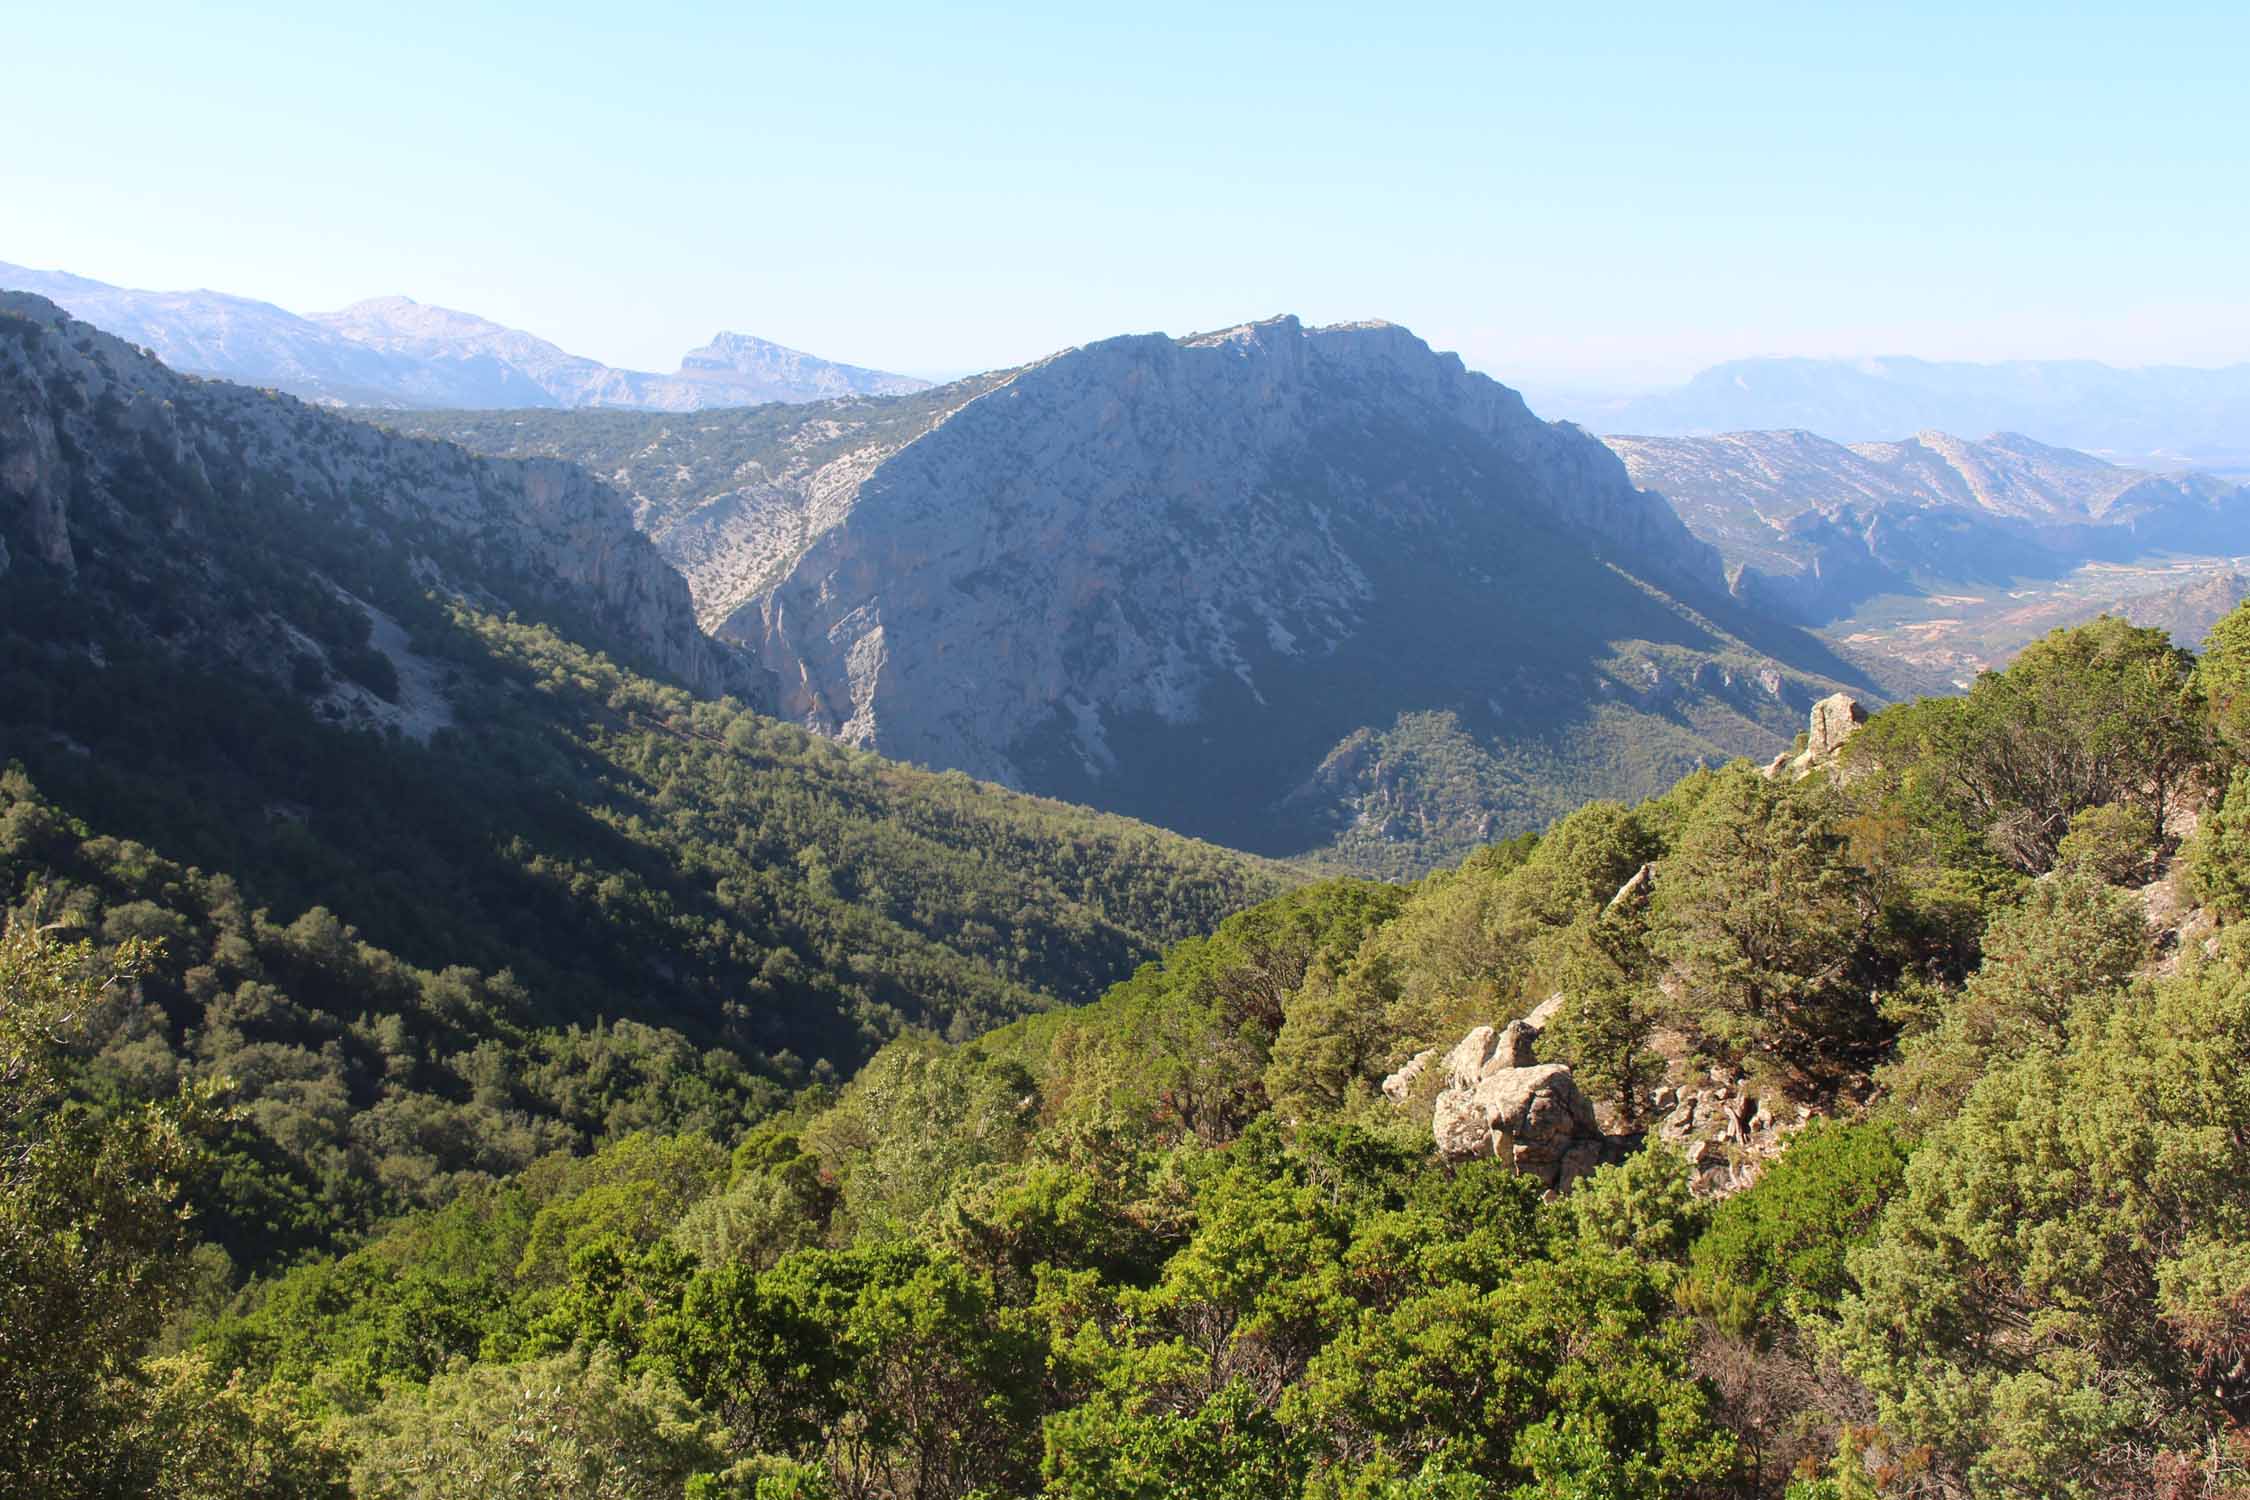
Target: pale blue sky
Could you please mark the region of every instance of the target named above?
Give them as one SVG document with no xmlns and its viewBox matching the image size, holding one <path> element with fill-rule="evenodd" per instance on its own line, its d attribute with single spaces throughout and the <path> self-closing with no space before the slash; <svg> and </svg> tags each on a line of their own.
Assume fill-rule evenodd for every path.
<svg viewBox="0 0 2250 1500">
<path fill-rule="evenodd" d="M 483 313 L 612 363 L 663 369 L 722 325 L 862 363 L 921 372 L 991 366 L 1124 330 L 1190 331 L 1289 310 L 1318 321 L 1387 316 L 1504 378 L 1540 385 L 1651 383 L 1733 355 L 1888 353 L 2222 363 L 2250 358 L 2250 6 L 1504 5 L 755 5 L 199 4 L 112 2 L 17 6 L 0 35 L 8 60 L 0 113 L 0 258 L 145 287 L 215 286 L 308 312 L 391 291 Z"/>
</svg>

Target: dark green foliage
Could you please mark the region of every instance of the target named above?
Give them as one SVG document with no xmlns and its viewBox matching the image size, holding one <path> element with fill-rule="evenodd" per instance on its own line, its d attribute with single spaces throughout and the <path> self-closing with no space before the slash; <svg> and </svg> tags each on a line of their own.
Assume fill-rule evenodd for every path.
<svg viewBox="0 0 2250 1500">
<path fill-rule="evenodd" d="M 745 1050 L 851 1063 L 905 1023 L 967 1033 L 1065 995 L 1086 996 L 1161 944 L 1282 883 L 1281 874 L 1147 829 L 854 755 L 800 732 L 633 677 L 541 629 L 462 617 L 448 625 L 461 725 L 425 748 L 324 729 L 297 707 L 118 650 L 105 677 L 76 685 L 56 724 L 98 753 L 88 761 L 28 735 L 22 742 L 47 794 L 102 825 L 235 875 L 263 902 L 287 912 L 324 904 L 409 961 L 514 972 L 548 1025 L 626 1014 Z"/>
<path fill-rule="evenodd" d="M 2221 800 L 2206 813 L 2196 836 L 2185 851 L 2188 884 L 2195 898 L 2229 921 L 2240 921 L 2250 914 L 2250 768 L 2236 768 L 2225 785 Z"/>
<path fill-rule="evenodd" d="M 2072 818 L 2069 831 L 2056 845 L 2058 869 L 2076 870 L 2114 885 L 2135 885 L 2147 876 L 2159 847 L 2159 830 L 2155 815 L 2149 808 L 2128 804 L 2107 804 L 2081 811 Z"/>
<path fill-rule="evenodd" d="M 1928 699 L 1878 716 L 1848 743 L 1848 760 L 1878 768 L 1976 832 L 2017 869 L 2036 874 L 2052 868 L 2073 819 L 2089 810 L 2116 803 L 2143 808 L 2158 829 L 2206 755 L 2205 709 L 2192 658 L 2158 630 L 2143 630 L 2106 616 L 2091 625 L 2056 631 L 2026 649 L 2006 671 L 1985 673 L 1964 699 Z"/>
<path fill-rule="evenodd" d="M 353 1493 L 382 1500 L 669 1500 L 724 1461 L 712 1425 L 660 1377 L 624 1378 L 607 1359 L 564 1355 L 528 1364 L 470 1366 L 450 1370 L 423 1388 L 402 1389 L 346 1427 L 354 1450 Z"/>
<path fill-rule="evenodd" d="M 88 945 L 64 946 L 13 917 L 0 932 L 0 1406 L 10 1417 L 0 1429 L 0 1489 L 57 1500 L 135 1493 L 258 1500 L 341 1494 L 341 1466 L 297 1422 L 286 1392 L 252 1401 L 196 1363 L 138 1363 L 169 1307 L 196 1277 L 192 1230 L 179 1208 L 186 1184 L 202 1166 L 201 1138 L 224 1119 L 221 1089 L 187 1085 L 167 1098 L 99 1115 L 65 1097 L 71 1050 L 121 981 L 147 961 L 147 950 L 130 944 L 99 960 Z"/>
<path fill-rule="evenodd" d="M 1659 879 L 1652 936 L 1657 953 L 1673 965 L 1687 992 L 1687 1016 L 1715 1050 L 1739 1058 L 1766 1052 L 1801 1062 L 1862 1046 L 1876 1030 L 1866 973 L 1879 913 L 1869 873 L 1852 858 L 1826 781 L 1775 782 L 1739 765 L 1722 774 L 1685 824 Z"/>
<path fill-rule="evenodd" d="M 2022 881 L 1919 775 L 1770 781 L 1741 766 L 1701 774 L 1642 809 L 1600 804 L 1407 890 L 1342 880 L 1301 887 L 1176 945 L 1085 1009 L 1034 1014 L 969 1043 L 900 1039 L 786 1119 L 612 1138 L 590 1158 L 555 1154 L 386 1231 L 364 1248 L 261 1283 L 200 1331 L 199 1356 L 341 1419 L 366 1483 L 438 1414 L 473 1410 L 503 1434 L 542 1422 L 585 1452 L 705 1496 L 1256 1495 L 1516 1500 L 1535 1495 L 1777 1495 L 1789 1479 L 1858 1494 L 1867 1454 L 1996 1497 L 2062 1472 L 2063 1493 L 2117 1493 L 2133 1465 L 2183 1464 L 2249 1401 L 2233 1389 L 2250 1298 L 2234 1104 L 2242 1042 L 2234 951 L 2161 990 L 2119 993 L 2147 953 L 2138 903 L 2087 867 Z M 1538 1043 L 1628 1115 L 1676 1035 L 1759 1064 L 1762 1093 L 1828 1101 L 1908 1028 L 1871 1120 L 1812 1124 L 1749 1190 L 1715 1206 L 1691 1196 L 1686 1162 L 1662 1145 L 1595 1173 L 1557 1204 L 1500 1162 L 1432 1163 L 1426 1091 L 1400 1109 L 1373 1086 L 1402 1056 L 1561 992 L 1565 1008 Z M 237 1057 L 299 1003 L 391 972 L 325 916 L 244 934 L 274 992 L 226 990 L 203 1005 Z M 200 942 L 197 912 L 157 898 L 180 878 L 143 851 L 116 848 L 108 933 Z M 438 1014 L 481 1015 L 493 986 L 467 972 L 415 981 Z M 4 827 L 22 848 L 69 853 L 77 834 L 29 799 Z M 97 1076 L 162 1076 L 157 1052 L 135 1042 Z M 2078 828 L 2139 839 L 2141 807 Z M 276 1190 L 252 1201 L 277 1219 L 302 1202 Z M 617 1419 L 597 1421 L 577 1391 L 597 1390 Z"/>
<path fill-rule="evenodd" d="M 1903 1040 L 1898 1061 L 1883 1070 L 1890 1112 L 1911 1132 L 1926 1131 L 1950 1114 L 1972 1085 L 1997 1063 L 2035 1048 L 2059 1045 L 2076 1010 L 2086 1002 L 2104 1000 L 2147 956 L 2148 940 L 2142 908 L 2133 897 L 2072 871 L 2033 884 L 2021 905 L 1998 914 L 1983 934 L 1984 961 L 1958 993 L 1941 996 L 1930 1026 Z"/>
<path fill-rule="evenodd" d="M 99 631 L 66 593 L 12 592 L 0 725 L 39 774 L 0 777 L 0 871 L 19 920 L 0 959 L 1 1380 L 74 1474 L 17 1435 L 0 1472 L 28 1493 L 339 1494 L 386 1495 L 682 1495 L 712 1500 L 955 1500 L 1008 1495 L 1466 1500 L 1777 1494 L 1803 1456 L 1799 1494 L 1867 1496 L 1874 1474 L 1976 1497 L 2191 1493 L 2250 1415 L 2249 991 L 2239 930 L 2152 981 L 2135 880 L 2164 853 L 2157 817 L 2213 764 L 2190 755 L 2182 659 L 2109 622 L 2055 638 L 1960 703 L 1881 714 L 1837 775 L 1770 782 L 1743 765 L 1696 773 L 1640 808 L 1597 803 L 1408 888 L 1337 879 L 1285 891 L 1276 872 L 1134 826 L 883 763 L 630 673 L 547 625 L 401 603 L 462 714 L 428 746 L 323 728 L 275 687 L 195 673 L 125 632 L 105 638 L 103 671 L 64 676 L 36 609 Z M 1695 1048 L 1755 1065 L 1760 1098 L 1868 1116 L 1797 1131 L 1754 1188 L 1712 1206 L 1660 1143 L 1551 1200 L 1502 1162 L 1431 1159 L 1431 1069 L 1401 1107 L 1375 1090 L 1399 1062 L 1560 994 L 1561 1017 L 1538 1039 L 1623 1121 Z M 2239 776 L 2192 851 L 2195 886 L 2231 924 L 2244 876 Z M 366 618 L 322 590 L 281 596 L 339 673 L 368 642 Z M 29 934 L 32 919 L 132 955 L 137 977 L 90 996 L 90 953 Z"/>
<path fill-rule="evenodd" d="M 1663 1076 L 1664 1064 L 1651 1045 L 1665 1006 L 1646 947 L 1639 907 L 1575 924 L 1560 938 L 1549 972 L 1558 991 L 1566 997 L 1562 1011 L 1542 1038 L 1550 1055 L 1572 1059 L 1579 1082 L 1600 1097 L 1616 1100 L 1621 1119 L 1630 1126 L 1645 1116 L 1650 1092 Z"/>
<path fill-rule="evenodd" d="M 251 873 L 262 901 L 330 900 L 279 926 L 232 879 L 208 876 L 70 820 L 14 772 L 0 786 L 0 884 L 41 881 L 45 919 L 165 938 L 165 954 L 88 1063 L 87 1088 L 126 1101 L 186 1076 L 239 1078 L 251 1116 L 222 1140 L 202 1201 L 207 1230 L 245 1267 L 286 1258 L 386 1209 L 441 1201 L 468 1177 L 506 1174 L 543 1153 L 649 1127 L 728 1133 L 776 1102 L 777 1080 L 859 1057 L 886 1033 L 917 1023 L 965 1033 L 1100 983 L 1185 922 L 1210 922 L 1272 875 L 1150 831 L 851 755 L 796 732 L 632 678 L 536 629 L 462 619 L 464 646 L 489 631 L 477 741 L 446 735 L 430 750 L 322 729 L 289 705 L 268 702 L 255 757 L 297 756 L 296 806 L 275 809 L 229 749 L 197 775 L 155 753 L 133 763 L 50 754 L 44 761 L 80 806 L 97 806 Z M 365 913 L 375 930 L 344 926 L 336 909 Z M 222 704 L 241 686 L 211 682 L 206 696 Z M 151 742 L 181 749 L 175 734 L 150 728 Z M 420 968 L 401 949 L 445 962 Z"/>
<path fill-rule="evenodd" d="M 2243 1245 L 2250 1240 L 2250 1095 L 2241 1061 L 2250 1047 L 2250 979 L 2232 962 L 2156 986 L 2142 985 L 2078 1007 L 2066 1046 L 2035 1048 L 1994 1068 L 1917 1151 L 1872 1241 L 1847 1257 L 1858 1290 L 1846 1298 L 1833 1346 L 1875 1395 L 1882 1422 L 1902 1446 L 1927 1445 L 1945 1475 L 1979 1495 L 2105 1496 L 2128 1492 L 2177 1457 L 2187 1473 L 2244 1417 L 2239 1309 L 2244 1303 Z"/>
<path fill-rule="evenodd" d="M 1694 1245 L 1685 1300 L 1736 1333 L 1748 1333 L 1783 1315 L 1804 1320 L 1828 1315 L 1856 1285 L 1847 1270 L 1846 1253 L 1871 1238 L 1879 1212 L 1899 1188 L 1907 1154 L 1887 1125 L 1820 1121 L 1804 1131 L 1753 1188 L 1719 1205 Z"/>
<path fill-rule="evenodd" d="M 2205 707 L 2210 730 L 2233 770 L 2250 760 L 2250 612 L 2236 607 L 2210 632 L 2194 672 L 2195 685 Z"/>
<path fill-rule="evenodd" d="M 75 1084 L 105 1113 L 125 1112 L 190 1080 L 228 1080 L 244 1109 L 213 1138 L 194 1189 L 200 1230 L 247 1270 L 287 1260 L 389 1210 L 440 1202 L 466 1184 L 519 1170 L 540 1156 L 654 1123 L 728 1132 L 774 1104 L 781 1090 L 730 1053 L 695 1049 L 678 1033 L 628 1021 L 588 1028 L 537 1028 L 530 1000 L 511 974 L 417 970 L 315 907 L 284 927 L 246 906 L 234 881 L 183 868 L 130 841 L 91 836 L 39 798 L 19 772 L 0 773 L 0 867 L 34 892 L 29 911 L 42 921 L 162 944 L 139 975 L 131 998 L 107 1009 L 76 1050 Z"/>
</svg>

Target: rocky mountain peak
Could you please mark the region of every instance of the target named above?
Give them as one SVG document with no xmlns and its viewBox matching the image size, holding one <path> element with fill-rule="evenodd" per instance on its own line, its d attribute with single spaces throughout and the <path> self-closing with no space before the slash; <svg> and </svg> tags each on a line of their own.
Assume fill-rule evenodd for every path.
<svg viewBox="0 0 2250 1500">
<path fill-rule="evenodd" d="M 811 393 L 823 397 L 900 394 L 928 388 L 927 382 L 872 369 L 833 362 L 761 338 L 722 330 L 707 343 L 682 355 L 678 378 L 683 381 L 718 381 L 743 390 L 752 400 L 768 389 L 776 394 L 761 399 L 783 399 L 783 392 Z M 805 399 L 802 393 L 786 399 Z"/>
<path fill-rule="evenodd" d="M 764 339 L 731 331 L 719 331 L 705 344 L 689 351 L 681 358 L 682 369 L 706 366 L 733 369 L 753 369 L 777 359 L 805 359 L 813 357 Z"/>
<path fill-rule="evenodd" d="M 661 374 L 612 367 L 477 315 L 396 295 L 365 299 L 336 311 L 304 317 L 265 302 L 212 292 L 160 292 L 113 286 L 74 275 L 0 263 L 0 287 L 49 297 L 82 320 L 153 350 L 176 370 L 266 386 L 325 403 L 390 409 L 613 408 L 677 411 L 925 389 L 927 382 L 835 363 L 738 335 L 722 335 L 715 345 L 732 340 L 739 366 L 722 356 L 681 372 Z"/>
<path fill-rule="evenodd" d="M 551 352 L 554 358 L 566 360 L 571 357 L 545 341 L 473 314 L 420 302 L 401 294 L 360 300 L 338 311 L 313 315 L 313 320 L 331 328 L 360 343 L 379 348 L 412 348 L 432 342 L 504 343 Z"/>
<path fill-rule="evenodd" d="M 1205 687 L 1227 677 L 1261 693 L 1254 657 L 1319 658 L 1356 633 L 1371 609 L 1405 607 L 1373 575 L 1408 556 L 1437 554 L 1466 530 L 1525 522 L 1561 528 L 1647 575 L 1719 587 L 1719 565 L 1659 500 L 1635 489 L 1612 454 L 1576 430 L 1541 423 L 1514 392 L 1391 324 L 1311 328 L 1284 316 L 1184 339 L 1132 334 L 1067 351 L 1025 368 L 871 466 L 808 485 L 807 537 L 788 570 L 728 609 L 719 632 L 753 645 L 782 682 L 784 714 L 887 752 L 1018 783 L 1022 740 L 1062 714 L 1089 768 L 1107 758 L 1105 723 L 1138 712 L 1175 725 L 1196 719 Z"/>
<path fill-rule="evenodd" d="M 1811 701 L 1858 674 L 1808 637 L 1768 634 L 1728 599 L 1718 559 L 1603 446 L 1575 427 L 1541 421 L 1512 390 L 1392 323 L 1313 326 L 1282 315 L 1188 336 L 1124 334 L 922 394 L 705 415 L 694 424 L 579 425 L 571 416 L 428 421 L 422 429 L 496 452 L 582 457 L 629 490 L 641 522 L 692 581 L 704 627 L 751 650 L 772 676 L 778 715 L 861 748 L 1118 811 L 1262 853 L 1348 845 L 1386 874 L 1558 816 L 1563 796 L 1639 794 L 1701 762 L 1778 749 Z"/>
</svg>

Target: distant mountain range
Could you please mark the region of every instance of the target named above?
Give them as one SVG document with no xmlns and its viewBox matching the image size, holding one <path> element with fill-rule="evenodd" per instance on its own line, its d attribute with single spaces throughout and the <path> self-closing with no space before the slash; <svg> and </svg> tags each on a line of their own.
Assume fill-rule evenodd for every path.
<svg viewBox="0 0 2250 1500">
<path fill-rule="evenodd" d="M 1811 624 L 1841 619 L 1871 597 L 2060 577 L 2090 562 L 2128 562 L 2164 554 L 2222 556 L 2250 552 L 2250 488 L 2203 473 L 2153 474 L 2004 432 L 1974 442 L 1931 430 L 1902 441 L 1841 443 L 1800 430 L 1738 432 L 1706 437 L 1612 437 L 1606 440 L 1638 484 L 1663 492 L 1695 534 L 1723 553 L 1737 595 Z"/>
<path fill-rule="evenodd" d="M 2193 467 L 2250 471 L 2250 362 L 2219 368 L 2169 367 L 2119 368 L 2091 361 L 1934 362 L 1902 357 L 1866 359 L 1760 358 L 1727 362 L 1705 370 L 1677 389 L 1615 400 L 1583 399 L 1564 402 L 1558 411 L 1598 432 L 1658 436 L 1703 435 L 1752 430 L 1803 429 L 1846 442 L 1877 440 L 1919 430 L 2028 433 L 2037 439 L 2152 468 Z"/>
<path fill-rule="evenodd" d="M 394 408 L 601 407 L 673 411 L 912 392 L 928 382 L 830 361 L 738 333 L 724 333 L 684 356 L 676 373 L 658 374 L 613 368 L 471 314 L 392 297 L 365 300 L 337 312 L 300 316 L 268 303 L 211 291 L 155 292 L 121 288 L 70 274 L 0 263 L 0 288 L 44 295 L 73 315 L 151 351 L 177 370 L 263 386 L 331 404 Z"/>
<path fill-rule="evenodd" d="M 490 454 L 555 457 L 581 464 L 631 496 L 639 522 L 690 580 L 704 627 L 751 650 L 772 675 L 775 711 L 847 743 L 1132 815 L 1262 853 L 1319 855 L 1383 873 L 1419 870 L 1499 834 L 1540 826 L 1585 796 L 1654 792 L 1700 761 L 1780 749 L 1817 696 L 1867 679 L 1812 636 L 1746 610 L 1726 593 L 1720 557 L 1578 428 L 1538 420 L 1515 393 L 1386 323 L 1307 328 L 1287 317 L 1193 337 L 1123 336 L 917 395 L 674 419 L 627 413 L 421 413 L 380 420 Z"/>
</svg>

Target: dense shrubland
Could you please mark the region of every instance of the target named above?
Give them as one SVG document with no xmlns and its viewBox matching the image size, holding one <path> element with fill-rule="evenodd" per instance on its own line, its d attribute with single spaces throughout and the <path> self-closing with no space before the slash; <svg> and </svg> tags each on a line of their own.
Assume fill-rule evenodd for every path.
<svg viewBox="0 0 2250 1500">
<path fill-rule="evenodd" d="M 539 1031 L 499 976 L 413 968 L 321 919 L 244 914 L 229 885 L 69 828 L 21 782 L 8 783 L 11 879 L 41 878 L 5 948 L 5 1296 L 36 1299 L 53 1326 L 8 1348 L 10 1391 L 69 1392 L 78 1427 L 5 1452 L 24 1486 L 78 1495 L 163 1467 L 167 1493 L 778 1497 L 1509 1497 L 2223 1496 L 2250 1493 L 2250 979 L 2240 682 L 2250 679 L 2250 616 L 2237 616 L 2200 661 L 2114 620 L 2055 635 L 1967 694 L 1879 713 L 1816 775 L 1770 780 L 1744 764 L 1699 772 L 1637 808 L 1598 803 L 1408 887 L 1339 879 L 1295 888 L 1173 946 L 1087 1007 L 1034 1012 L 975 1038 L 900 1037 L 844 1082 L 782 1097 L 720 1047 L 657 1066 L 658 1033 Z M 1815 1114 L 1752 1188 L 1717 1202 L 1696 1193 L 1682 1157 L 1656 1142 L 1553 1199 L 1497 1162 L 1432 1159 L 1428 1080 L 1401 1106 L 1379 1084 L 1403 1059 L 1560 992 L 1566 1005 L 1546 1037 L 1620 1130 L 1646 1125 L 1658 1086 L 1718 1065 Z M 622 1054 L 617 1064 L 543 1062 L 559 1035 Z M 371 1123 L 411 1099 L 423 1132 Z M 260 1253 L 287 1233 L 333 1254 Z M 2172 891 L 2205 906 L 2157 926 Z"/>
<path fill-rule="evenodd" d="M 809 1081 L 838 1078 L 902 1030 L 967 1035 L 1060 1000 L 1087 997 L 1163 945 L 1296 877 L 1159 831 L 846 752 L 802 732 L 631 674 L 539 627 L 456 611 L 430 624 L 426 648 L 448 665 L 461 722 L 427 746 L 320 725 L 299 703 L 240 678 L 198 673 L 126 639 L 41 698 L 0 702 L 0 735 L 39 771 L 0 770 L 0 885 L 21 922 L 147 952 L 133 985 L 89 1021 L 77 1089 L 105 1110 L 165 1095 L 181 1082 L 231 1079 L 241 1110 L 220 1131 L 194 1209 L 201 1235 L 239 1271 L 265 1271 L 406 1209 L 446 1203 L 464 1186 L 643 1128 L 732 1137 Z"/>
</svg>

